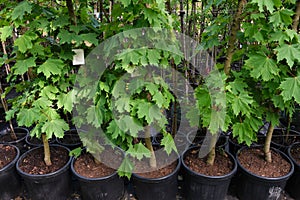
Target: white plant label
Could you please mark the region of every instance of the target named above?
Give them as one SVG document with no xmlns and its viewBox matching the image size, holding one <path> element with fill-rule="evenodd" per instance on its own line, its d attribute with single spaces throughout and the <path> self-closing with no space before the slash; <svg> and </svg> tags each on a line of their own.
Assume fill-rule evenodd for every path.
<svg viewBox="0 0 300 200">
<path fill-rule="evenodd" d="M 84 51 L 83 49 L 72 49 L 72 50 L 75 54 L 73 57 L 73 65 L 83 65 L 85 64 Z"/>
<path fill-rule="evenodd" d="M 277 187 L 273 186 L 274 187 L 269 188 L 269 195 L 268 200 L 278 200 L 281 194 L 282 189 L 281 187 Z"/>
</svg>

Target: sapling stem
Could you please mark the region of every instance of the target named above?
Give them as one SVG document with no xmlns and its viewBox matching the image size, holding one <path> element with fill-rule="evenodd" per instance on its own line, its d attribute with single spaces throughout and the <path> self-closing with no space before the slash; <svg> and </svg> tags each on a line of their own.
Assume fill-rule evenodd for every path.
<svg viewBox="0 0 300 200">
<path fill-rule="evenodd" d="M 271 150 L 270 149 L 272 136 L 273 134 L 274 128 L 271 122 L 270 121 L 270 125 L 269 125 L 267 133 L 265 142 L 264 147 L 265 160 L 268 162 L 272 162 Z"/>
<path fill-rule="evenodd" d="M 298 0 L 296 5 L 296 9 L 295 14 L 293 20 L 292 29 L 296 31 L 297 32 L 299 24 L 300 12 L 300 0 Z"/>
<path fill-rule="evenodd" d="M 151 168 L 157 168 L 156 156 L 155 155 L 152 144 L 150 131 L 150 127 L 148 124 L 145 128 L 145 141 L 146 147 L 150 150 L 151 154 L 150 161 L 149 159 L 149 164 Z"/>
<path fill-rule="evenodd" d="M 3 94 L 2 84 L 0 80 L 0 90 L 1 102 L 3 106 L 5 112 L 8 112 L 8 106 L 5 98 L 1 95 Z M 10 135 L 11 139 L 16 140 L 17 140 L 17 137 L 15 133 L 13 125 L 11 120 L 9 120 L 10 131 Z"/>
<path fill-rule="evenodd" d="M 46 136 L 46 134 L 42 134 L 42 138 L 44 150 L 44 161 L 47 166 L 48 166 L 52 165 L 51 161 L 51 157 L 50 152 L 49 142 Z"/>
<path fill-rule="evenodd" d="M 215 160 L 216 152 L 216 144 L 218 136 L 218 134 L 212 134 L 211 137 L 209 144 L 209 149 L 210 149 L 209 153 L 207 157 L 206 163 L 210 165 L 213 165 Z"/>
</svg>

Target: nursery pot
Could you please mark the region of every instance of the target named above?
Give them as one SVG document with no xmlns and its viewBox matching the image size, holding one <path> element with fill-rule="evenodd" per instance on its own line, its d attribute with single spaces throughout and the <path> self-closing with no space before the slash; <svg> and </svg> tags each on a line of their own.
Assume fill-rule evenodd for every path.
<svg viewBox="0 0 300 200">
<path fill-rule="evenodd" d="M 28 149 L 29 149 L 37 147 L 42 147 L 43 145 L 43 143 L 41 139 L 35 137 L 31 137 L 30 134 L 28 134 L 25 139 L 26 145 L 27 143 Z M 55 139 L 53 138 L 52 138 L 48 140 L 49 144 L 53 144 L 55 143 Z"/>
<path fill-rule="evenodd" d="M 291 160 L 281 151 L 272 147 L 272 150 L 277 151 L 284 159 L 290 163 L 291 167 L 290 172 L 283 176 L 273 178 L 260 176 L 255 174 L 251 172 L 241 165 L 240 160 L 239 162 L 238 156 L 242 151 L 247 149 L 247 147 L 243 147 L 238 152 L 236 157 L 239 169 L 239 178 L 238 183 L 237 194 L 240 200 L 264 200 L 279 199 L 281 193 L 285 187 L 287 181 L 293 173 L 294 169 L 294 166 Z"/>
<path fill-rule="evenodd" d="M 8 200 L 13 199 L 21 193 L 22 187 L 21 180 L 16 170 L 15 165 L 20 155 L 20 152 L 18 148 L 14 145 L 8 144 L 4 144 L 6 145 L 13 146 L 16 151 L 16 155 L 14 159 L 7 165 L 4 168 L 0 169 L 0 186 L 1 184 L 0 191 L 0 199 L 3 200 Z"/>
<path fill-rule="evenodd" d="M 237 164 L 235 159 L 230 153 L 226 152 L 230 159 L 233 163 L 233 169 L 228 174 L 220 176 L 210 176 L 198 173 L 192 170 L 185 164 L 184 160 L 188 152 L 190 151 L 199 149 L 199 147 L 191 147 L 185 151 L 181 159 L 182 164 L 183 168 L 183 190 L 185 198 L 191 200 L 224 200 L 228 191 L 229 186 L 232 178 L 237 170 Z"/>
<path fill-rule="evenodd" d="M 51 173 L 39 175 L 31 174 L 24 172 L 20 167 L 21 162 L 25 159 L 27 155 L 32 154 L 44 147 L 36 147 L 24 153 L 18 160 L 16 166 L 18 172 L 23 179 L 30 198 L 32 200 L 66 200 L 72 192 L 71 179 L 69 167 L 71 162 L 72 157 L 69 157 L 66 163 L 63 167 L 56 171 Z M 69 153 L 69 149 L 60 145 L 50 145 L 50 149 L 53 148 L 61 148 Z"/>
<path fill-rule="evenodd" d="M 76 180 L 78 180 L 81 195 L 84 200 L 117 200 L 121 199 L 124 195 L 125 189 L 124 183 L 124 179 L 119 177 L 116 170 L 111 174 L 106 176 L 93 178 L 87 177 L 80 174 L 76 171 L 74 165 L 76 161 L 76 158 L 73 158 L 71 164 L 71 169 L 72 173 Z M 122 153 L 120 149 L 118 157 L 119 156 L 124 157 L 123 152 Z M 111 167 L 114 169 L 116 166 Z M 120 148 L 114 147 L 118 149 Z M 80 167 L 84 167 L 86 166 L 82 166 Z M 104 161 L 105 163 L 105 158 Z"/>
<path fill-rule="evenodd" d="M 300 143 L 298 142 L 299 143 L 295 143 L 288 148 L 288 155 L 291 159 L 294 164 L 294 172 L 293 174 L 288 181 L 286 186 L 286 190 L 292 197 L 296 199 L 300 199 L 300 189 L 299 191 L 300 185 L 300 166 L 299 157 L 297 162 L 296 159 L 292 154 L 292 151 L 297 148 L 299 152 L 300 150 Z M 300 156 L 300 154 L 297 155 Z"/>
<path fill-rule="evenodd" d="M 26 128 L 19 127 L 15 127 L 14 130 L 17 137 L 17 140 L 12 140 L 10 136 L 9 130 L 6 131 L 5 134 L 1 135 L 0 138 L 0 142 L 2 143 L 6 143 L 14 145 L 20 150 L 20 154 L 22 154 L 27 150 L 25 138 L 29 135 L 29 130 Z"/>
<path fill-rule="evenodd" d="M 290 130 L 288 136 L 286 135 L 288 130 L 276 128 L 278 129 L 274 129 L 274 132 L 272 138 L 272 144 L 271 142 L 272 147 L 273 147 L 282 151 L 286 154 L 288 154 L 288 150 L 289 148 L 293 143 L 300 142 L 300 133 L 294 130 Z"/>
<path fill-rule="evenodd" d="M 177 163 L 175 170 L 171 173 L 163 177 L 155 178 L 147 178 L 139 175 L 135 173 L 132 174 L 132 182 L 134 190 L 135 196 L 136 194 L 137 199 L 142 200 L 154 200 L 152 199 L 167 200 L 176 199 L 177 189 L 178 191 L 177 176 L 180 169 L 180 161 L 178 158 Z"/>
<path fill-rule="evenodd" d="M 63 138 L 56 138 L 56 142 L 61 145 L 64 146 L 65 146 L 71 150 L 75 149 L 76 148 L 81 146 L 82 144 L 80 138 L 76 129 L 70 129 L 72 130 L 65 131 L 64 136 Z"/>
</svg>

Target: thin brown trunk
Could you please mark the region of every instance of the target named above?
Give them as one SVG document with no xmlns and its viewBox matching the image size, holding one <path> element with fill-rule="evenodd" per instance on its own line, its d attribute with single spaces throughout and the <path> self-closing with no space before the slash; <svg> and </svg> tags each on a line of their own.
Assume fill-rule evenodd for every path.
<svg viewBox="0 0 300 200">
<path fill-rule="evenodd" d="M 295 14 L 293 20 L 292 28 L 294 29 L 297 33 L 298 29 L 300 14 L 300 0 L 298 0 L 296 5 L 296 9 Z"/>
<path fill-rule="evenodd" d="M 218 136 L 218 134 L 213 134 L 211 137 L 211 139 L 209 145 L 210 151 L 207 157 L 206 163 L 210 165 L 214 165 L 215 158 L 216 154 L 216 150 L 215 148 Z"/>
<path fill-rule="evenodd" d="M 72 25 L 76 25 L 76 17 L 73 4 L 72 0 L 66 0 L 66 2 L 68 10 L 69 15 L 71 22 Z"/>
<path fill-rule="evenodd" d="M 47 166 L 48 166 L 52 165 L 51 160 L 50 149 L 48 140 L 45 134 L 42 134 L 42 138 L 44 150 L 44 161 Z"/>
<path fill-rule="evenodd" d="M 224 71 L 226 75 L 229 75 L 231 67 L 232 58 L 234 54 L 235 49 L 235 45 L 237 33 L 238 32 L 240 28 L 240 24 L 242 20 L 242 17 L 243 9 L 247 2 L 246 0 L 239 0 L 237 11 L 233 19 L 233 23 L 231 27 L 231 31 L 228 43 L 228 46 L 226 54 L 226 59 L 224 65 Z"/>
<path fill-rule="evenodd" d="M 3 92 L 2 84 L 0 81 L 0 92 L 1 102 L 3 106 L 5 112 L 8 112 L 8 106 L 5 98 L 2 96 Z M 11 139 L 16 140 L 17 140 L 17 137 L 15 133 L 13 125 L 11 120 L 9 120 L 10 131 L 10 135 Z"/>
<path fill-rule="evenodd" d="M 145 128 L 145 141 L 146 147 L 150 150 L 151 154 L 151 156 L 149 162 L 150 167 L 156 169 L 157 167 L 156 158 L 154 150 L 152 144 L 150 131 L 150 127 L 148 124 Z"/>
<path fill-rule="evenodd" d="M 268 162 L 272 162 L 271 152 L 270 149 L 271 141 L 274 129 L 273 125 L 271 124 L 273 123 L 270 123 L 267 133 L 265 142 L 264 147 L 265 160 Z"/>
</svg>

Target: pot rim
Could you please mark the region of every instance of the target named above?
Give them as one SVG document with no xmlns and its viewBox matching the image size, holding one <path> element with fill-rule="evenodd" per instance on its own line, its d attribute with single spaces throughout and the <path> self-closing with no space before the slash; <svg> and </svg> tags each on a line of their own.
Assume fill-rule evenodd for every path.
<svg viewBox="0 0 300 200">
<path fill-rule="evenodd" d="M 38 149 L 43 148 L 43 146 L 37 146 L 39 147 L 35 147 L 27 151 L 23 154 L 21 155 L 17 161 L 16 166 L 17 172 L 22 176 L 26 177 L 30 177 L 34 179 L 48 178 L 59 175 L 60 174 L 64 172 L 68 169 L 71 162 L 72 158 L 73 157 L 69 156 L 69 160 L 67 162 L 63 167 L 56 171 L 51 173 L 45 174 L 31 174 L 27 173 L 20 169 L 19 165 L 26 155 L 31 152 L 35 151 Z M 69 154 L 70 150 L 66 147 L 58 144 L 49 144 L 50 148 L 53 147 L 57 147 L 65 149 Z"/>
</svg>

